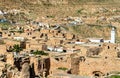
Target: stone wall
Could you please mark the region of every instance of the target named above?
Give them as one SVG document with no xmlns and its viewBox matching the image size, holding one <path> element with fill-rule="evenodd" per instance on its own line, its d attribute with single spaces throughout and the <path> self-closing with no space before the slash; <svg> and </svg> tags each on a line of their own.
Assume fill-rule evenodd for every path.
<svg viewBox="0 0 120 78">
<path fill-rule="evenodd" d="M 47 50 L 47 45 L 45 44 L 36 44 L 26 43 L 26 49 L 31 50 Z"/>
<path fill-rule="evenodd" d="M 71 74 L 73 74 L 78 75 L 79 73 L 79 69 L 80 65 L 79 67 L 80 58 L 78 57 L 74 57 L 72 58 L 71 59 Z"/>
<path fill-rule="evenodd" d="M 50 67 L 51 65 L 50 70 L 50 74 L 52 74 L 50 75 L 59 73 L 61 72 L 57 69 L 59 68 L 63 68 L 61 67 L 66 68 L 69 70 L 71 67 L 71 59 L 69 54 L 67 54 L 67 55 L 55 57 L 51 57 L 50 60 L 51 60 Z"/>
<path fill-rule="evenodd" d="M 34 72 L 34 75 L 39 76 L 43 76 L 41 77 L 45 76 L 48 76 L 49 75 L 50 65 L 50 58 L 42 58 L 38 57 L 40 58 L 31 57 L 30 59 L 31 71 L 32 73 L 33 71 L 32 75 Z M 33 69 L 33 70 L 32 71 L 32 69 Z"/>
</svg>

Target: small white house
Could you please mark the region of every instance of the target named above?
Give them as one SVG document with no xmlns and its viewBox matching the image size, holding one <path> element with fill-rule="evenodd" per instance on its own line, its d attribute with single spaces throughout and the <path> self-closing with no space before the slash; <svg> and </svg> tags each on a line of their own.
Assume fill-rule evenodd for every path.
<svg viewBox="0 0 120 78">
<path fill-rule="evenodd" d="M 54 51 L 54 48 L 49 46 L 46 48 L 50 51 Z"/>
<path fill-rule="evenodd" d="M 49 46 L 49 47 L 46 48 L 50 51 L 61 52 L 63 52 L 63 50 L 64 52 L 63 47 L 56 47 L 54 48 Z"/>
<path fill-rule="evenodd" d="M 50 27 L 49 24 L 40 22 L 38 24 L 39 27 L 44 27 L 49 28 Z"/>
<path fill-rule="evenodd" d="M 60 48 L 55 48 L 55 51 L 58 52 L 63 52 L 63 47 L 58 47 Z"/>
<path fill-rule="evenodd" d="M 92 42 L 97 43 L 104 42 L 103 38 L 89 38 L 89 41 Z"/>
<path fill-rule="evenodd" d="M 26 39 L 23 37 L 15 37 L 12 39 L 20 41 L 24 41 Z"/>
<path fill-rule="evenodd" d="M 110 40 L 104 40 L 104 43 L 110 43 L 112 41 Z"/>
<path fill-rule="evenodd" d="M 29 56 L 34 56 L 34 54 L 29 54 Z"/>
<path fill-rule="evenodd" d="M 75 44 L 85 44 L 85 42 L 75 42 Z"/>
</svg>

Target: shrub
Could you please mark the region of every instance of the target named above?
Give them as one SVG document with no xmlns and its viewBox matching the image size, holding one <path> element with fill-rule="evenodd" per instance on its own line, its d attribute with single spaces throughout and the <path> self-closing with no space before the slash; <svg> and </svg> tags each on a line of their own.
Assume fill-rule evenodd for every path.
<svg viewBox="0 0 120 78">
<path fill-rule="evenodd" d="M 37 51 L 39 50 L 35 51 L 31 54 L 38 55 L 43 55 L 47 56 L 49 54 L 44 52 L 45 51 Z"/>
<path fill-rule="evenodd" d="M 13 49 L 11 49 L 15 52 L 19 52 L 23 50 L 22 49 L 18 44 L 14 44 L 16 45 L 13 45 Z"/>
<path fill-rule="evenodd" d="M 80 10 L 76 10 L 78 11 L 76 12 L 81 14 L 84 9 L 78 9 Z"/>
<path fill-rule="evenodd" d="M 118 75 L 113 75 L 109 78 L 120 78 L 120 76 Z"/>
<path fill-rule="evenodd" d="M 65 71 L 69 69 L 64 67 L 60 67 L 57 69 Z"/>
</svg>

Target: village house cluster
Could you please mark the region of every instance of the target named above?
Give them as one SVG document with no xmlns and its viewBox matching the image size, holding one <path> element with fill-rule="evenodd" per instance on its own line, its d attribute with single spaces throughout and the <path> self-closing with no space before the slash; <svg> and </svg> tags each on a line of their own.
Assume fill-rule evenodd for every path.
<svg viewBox="0 0 120 78">
<path fill-rule="evenodd" d="M 0 78 L 47 78 L 45 77 L 52 78 L 90 78 L 99 77 L 103 78 L 120 71 L 120 45 L 115 43 L 115 38 L 116 34 L 114 26 L 111 30 L 110 34 L 110 38 L 109 40 L 105 40 L 102 38 L 82 38 L 78 35 L 72 33 L 63 29 L 62 24 L 59 24 L 51 25 L 47 23 L 44 23 L 40 21 L 28 21 L 27 20 L 26 25 L 21 25 L 17 24 L 13 27 L 9 27 L 8 30 L 6 30 L 0 29 Z M 68 20 L 69 22 L 64 25 L 73 26 L 78 25 L 82 25 L 85 23 L 84 22 L 81 18 L 77 17 L 68 17 L 62 20 L 64 21 Z M 8 12 L 4 12 L 0 11 L 0 15 L 4 15 Z M 9 12 L 14 12 L 15 14 L 19 12 L 18 10 L 14 10 Z M 4 21 L 0 21 L 0 22 L 4 23 Z"/>
</svg>

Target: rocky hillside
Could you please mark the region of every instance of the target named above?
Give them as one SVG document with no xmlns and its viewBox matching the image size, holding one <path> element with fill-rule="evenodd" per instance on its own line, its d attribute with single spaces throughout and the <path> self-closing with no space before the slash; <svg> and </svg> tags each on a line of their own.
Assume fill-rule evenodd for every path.
<svg viewBox="0 0 120 78">
<path fill-rule="evenodd" d="M 120 1 L 118 0 L 1 0 L 1 2 L 5 3 L 9 3 L 7 2 L 12 3 L 18 3 L 22 4 L 26 3 L 31 4 L 65 4 L 70 3 L 68 4 L 76 3 L 78 4 L 83 3 L 81 4 L 90 3 L 107 3 L 105 4 L 112 3 L 119 3 Z"/>
<path fill-rule="evenodd" d="M 37 4 L 37 6 L 46 5 L 44 6 L 56 5 L 57 8 L 59 4 L 60 5 L 71 5 L 69 6 L 74 5 L 85 5 L 88 4 L 86 5 L 91 4 L 97 5 L 95 4 L 99 5 L 100 3 L 100 5 L 104 4 L 105 6 L 105 4 L 110 5 L 108 4 L 112 5 L 110 4 L 114 5 L 115 3 L 115 5 L 120 3 L 120 0 L 0 0 L 0 8 L 4 7 L 9 8 L 30 8 L 30 6 L 32 6 L 36 7 Z M 4 6 L 5 5 L 7 6 Z"/>
</svg>

